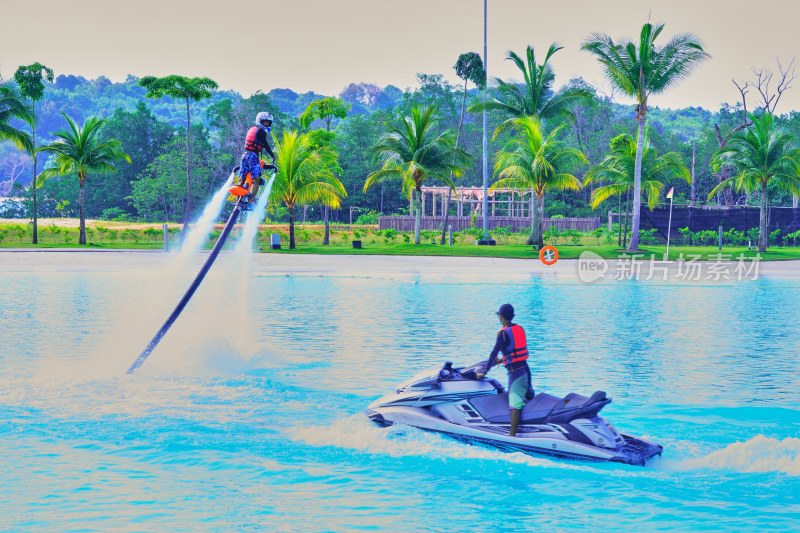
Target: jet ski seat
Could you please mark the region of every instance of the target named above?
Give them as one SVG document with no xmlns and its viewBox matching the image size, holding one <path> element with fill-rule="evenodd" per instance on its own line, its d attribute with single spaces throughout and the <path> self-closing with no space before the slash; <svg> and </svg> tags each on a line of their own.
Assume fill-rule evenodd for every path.
<svg viewBox="0 0 800 533">
<path fill-rule="evenodd" d="M 582 396 L 572 392 L 562 399 L 542 392 L 537 395 L 523 407 L 521 414 L 521 423 L 533 424 L 542 423 L 567 423 L 577 418 L 593 418 L 606 405 L 612 401 L 603 391 L 597 391 L 589 397 Z M 510 423 L 510 415 L 508 403 L 508 392 L 472 398 L 468 401 L 489 423 Z"/>
</svg>

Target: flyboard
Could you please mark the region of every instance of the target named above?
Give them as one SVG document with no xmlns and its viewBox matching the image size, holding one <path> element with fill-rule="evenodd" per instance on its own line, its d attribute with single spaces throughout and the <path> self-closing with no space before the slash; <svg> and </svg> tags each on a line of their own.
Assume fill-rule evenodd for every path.
<svg viewBox="0 0 800 533">
<path fill-rule="evenodd" d="M 131 374 L 142 365 L 174 323 L 190 300 L 215 261 L 243 210 L 247 210 L 247 198 L 253 185 L 252 178 L 249 173 L 238 185 L 232 187 L 228 190 L 235 198 L 234 209 L 229 217 L 223 230 L 204 264 L 182 298 L 168 318 L 143 351 L 129 368 L 125 374 Z M 275 176 L 276 167 L 272 165 L 265 165 L 262 160 L 262 168 L 273 171 L 272 180 Z M 255 194 L 252 194 L 251 202 L 255 202 Z M 257 194 L 257 186 L 253 192 Z"/>
</svg>

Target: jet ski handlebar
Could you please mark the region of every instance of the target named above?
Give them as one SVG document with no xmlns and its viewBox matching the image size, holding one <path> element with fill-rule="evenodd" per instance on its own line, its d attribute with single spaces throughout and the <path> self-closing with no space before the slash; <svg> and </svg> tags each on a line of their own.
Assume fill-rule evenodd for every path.
<svg viewBox="0 0 800 533">
<path fill-rule="evenodd" d="M 440 371 L 439 376 L 442 378 L 448 378 L 454 375 L 459 375 L 465 379 L 472 380 L 478 380 L 477 374 L 482 371 L 485 361 L 480 361 L 469 366 L 461 368 L 455 368 L 452 366 L 452 362 L 446 362 Z"/>
</svg>

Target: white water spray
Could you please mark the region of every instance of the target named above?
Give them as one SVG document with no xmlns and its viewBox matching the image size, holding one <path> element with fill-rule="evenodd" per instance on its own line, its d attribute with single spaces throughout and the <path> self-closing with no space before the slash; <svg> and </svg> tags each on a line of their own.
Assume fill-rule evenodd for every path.
<svg viewBox="0 0 800 533">
<path fill-rule="evenodd" d="M 222 209 L 223 204 L 228 195 L 228 190 L 232 183 L 235 177 L 235 173 L 231 173 L 227 180 L 220 189 L 216 192 L 203 211 L 200 217 L 190 229 L 183 243 L 179 257 L 182 264 L 188 256 L 201 250 L 204 245 L 213 225 L 217 222 Z"/>
<path fill-rule="evenodd" d="M 253 248 L 252 244 L 257 234 L 261 222 L 265 219 L 266 213 L 266 209 L 269 203 L 269 199 L 274 181 L 274 176 L 266 183 L 264 192 L 260 195 L 253 211 L 249 213 L 237 244 L 234 250 L 237 264 L 243 256 L 249 256 Z"/>
</svg>

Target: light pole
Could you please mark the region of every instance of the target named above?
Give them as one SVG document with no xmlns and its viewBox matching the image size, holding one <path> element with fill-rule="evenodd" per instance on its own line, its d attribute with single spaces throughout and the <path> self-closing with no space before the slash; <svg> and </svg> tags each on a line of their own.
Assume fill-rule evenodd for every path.
<svg viewBox="0 0 800 533">
<path fill-rule="evenodd" d="M 489 244 L 488 219 L 488 162 L 487 124 L 487 119 L 486 110 L 484 106 L 482 118 L 483 120 L 483 137 L 482 141 L 483 161 L 483 218 L 484 244 Z M 483 59 L 485 74 L 488 81 L 487 44 L 487 0 L 484 0 L 484 38 Z M 485 104 L 486 97 L 486 87 L 484 87 L 483 98 Z"/>
</svg>

